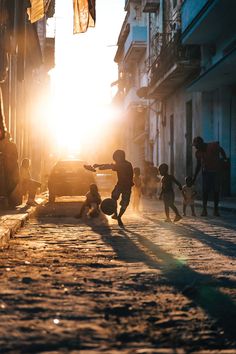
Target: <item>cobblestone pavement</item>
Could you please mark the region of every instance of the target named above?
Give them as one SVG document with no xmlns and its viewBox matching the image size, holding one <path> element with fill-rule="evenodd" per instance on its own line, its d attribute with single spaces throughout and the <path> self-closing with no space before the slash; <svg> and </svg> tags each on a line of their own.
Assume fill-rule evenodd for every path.
<svg viewBox="0 0 236 354">
<path fill-rule="evenodd" d="M 228 214 L 221 218 L 194 218 L 188 217 L 176 224 L 167 224 L 163 222 L 163 214 L 160 208 L 160 202 L 150 202 L 145 205 L 142 215 L 136 215 L 129 212 L 124 220 L 126 225 L 125 229 L 120 229 L 113 220 L 103 218 L 78 220 L 73 217 L 78 207 L 77 203 L 58 203 L 54 209 L 46 206 L 39 208 L 38 217 L 30 220 L 26 226 L 19 230 L 15 238 L 11 240 L 9 249 L 1 252 L 0 267 L 0 353 L 140 353 L 236 353 L 236 223 L 235 216 Z"/>
</svg>

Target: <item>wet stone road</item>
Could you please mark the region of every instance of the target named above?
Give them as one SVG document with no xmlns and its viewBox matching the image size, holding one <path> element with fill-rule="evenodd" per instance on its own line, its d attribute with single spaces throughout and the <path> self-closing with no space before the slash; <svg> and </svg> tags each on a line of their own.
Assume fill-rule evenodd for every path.
<svg viewBox="0 0 236 354">
<path fill-rule="evenodd" d="M 59 203 L 53 210 L 48 207 L 41 207 L 37 217 L 28 222 L 11 241 L 9 249 L 0 254 L 0 353 L 140 353 L 236 353 L 236 224 L 234 216 L 226 216 L 220 219 L 186 218 L 178 224 L 167 224 L 163 222 L 163 213 L 157 209 L 153 201 L 140 216 L 129 213 L 125 219 L 126 229 L 120 229 L 115 222 L 103 218 L 78 220 L 73 217 L 78 207 L 77 203 L 64 205 Z"/>
</svg>

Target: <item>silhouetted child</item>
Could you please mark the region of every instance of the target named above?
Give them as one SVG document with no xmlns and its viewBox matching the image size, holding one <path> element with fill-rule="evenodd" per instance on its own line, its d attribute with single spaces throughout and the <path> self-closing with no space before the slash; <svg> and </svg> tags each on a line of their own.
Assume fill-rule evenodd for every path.
<svg viewBox="0 0 236 354">
<path fill-rule="evenodd" d="M 166 216 L 166 222 L 171 222 L 171 220 L 169 216 L 169 208 L 171 208 L 175 213 L 175 217 L 174 222 L 176 222 L 183 218 L 180 215 L 178 210 L 174 203 L 174 199 L 175 197 L 173 187 L 173 183 L 174 183 L 178 186 L 180 190 L 182 190 L 182 186 L 181 185 L 176 179 L 174 176 L 168 174 L 168 165 L 164 163 L 159 166 L 159 171 L 162 177 L 161 180 L 161 188 L 160 199 L 162 199 L 164 203 L 165 212 Z"/>
<path fill-rule="evenodd" d="M 190 205 L 192 216 L 196 216 L 195 212 L 195 208 L 194 204 L 195 198 L 197 193 L 195 187 L 193 183 L 193 179 L 189 176 L 188 175 L 185 179 L 186 184 L 184 185 L 182 189 L 183 201 L 183 215 L 186 216 L 186 209 L 187 205 Z"/>
<path fill-rule="evenodd" d="M 134 173 L 133 182 L 134 183 L 133 190 L 133 210 L 139 212 L 139 207 L 140 203 L 141 193 L 142 182 L 140 174 L 140 169 L 139 167 L 135 167 L 134 169 Z"/>
<path fill-rule="evenodd" d="M 120 208 L 119 213 L 116 208 L 116 210 L 112 216 L 113 219 L 117 219 L 119 227 L 123 227 L 124 226 L 121 218 L 128 206 L 130 201 L 131 191 L 133 184 L 133 168 L 131 163 L 125 159 L 125 152 L 122 150 L 116 150 L 113 154 L 113 160 L 116 162 L 113 164 L 95 164 L 92 166 L 83 166 L 90 170 L 95 172 L 97 167 L 100 170 L 112 169 L 110 170 L 116 171 L 117 175 L 117 183 L 114 188 L 112 192 L 111 197 L 113 199 L 117 202 L 121 195 Z"/>
<path fill-rule="evenodd" d="M 88 214 L 88 216 L 95 217 L 99 216 L 100 211 L 99 207 L 101 203 L 101 197 L 98 191 L 98 188 L 96 184 L 91 184 L 90 187 L 89 191 L 86 194 L 86 199 L 83 203 L 79 213 L 76 217 L 79 218 L 81 218 L 84 212 L 87 208 L 89 209 Z"/>
</svg>

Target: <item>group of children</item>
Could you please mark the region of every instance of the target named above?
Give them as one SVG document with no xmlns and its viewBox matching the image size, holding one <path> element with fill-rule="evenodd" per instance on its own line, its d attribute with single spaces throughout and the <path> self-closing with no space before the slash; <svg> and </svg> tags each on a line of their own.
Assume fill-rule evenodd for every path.
<svg viewBox="0 0 236 354">
<path fill-rule="evenodd" d="M 174 194 L 173 183 L 177 185 L 182 192 L 183 200 L 183 215 L 186 216 L 186 209 L 189 204 L 192 214 L 192 216 L 196 216 L 195 212 L 194 201 L 197 193 L 191 177 L 187 176 L 185 179 L 186 184 L 183 186 L 178 182 L 174 176 L 168 173 L 168 165 L 164 163 L 159 166 L 159 172 L 161 176 L 161 190 L 159 198 L 161 200 L 163 200 L 166 217 L 166 222 L 171 222 L 170 215 L 170 208 L 174 211 L 175 215 L 174 222 L 178 221 L 182 218 L 177 208 L 174 203 L 175 196 Z M 141 183 L 140 168 L 134 168 L 134 172 L 133 205 L 133 209 L 139 211 L 139 206 L 141 194 Z"/>
<path fill-rule="evenodd" d="M 124 150 L 116 150 L 113 155 L 114 164 L 96 164 L 92 166 L 90 165 L 84 166 L 91 171 L 96 172 L 96 167 L 101 170 L 110 169 L 117 172 L 117 183 L 114 188 L 111 195 L 112 199 L 117 202 L 121 195 L 120 208 L 118 212 L 117 208 L 112 216 L 113 219 L 117 219 L 119 226 L 124 227 L 121 218 L 130 203 L 131 190 L 133 186 L 133 207 L 134 211 L 139 211 L 139 206 L 141 197 L 142 187 L 141 173 L 140 168 L 137 167 L 133 168 L 130 162 L 126 160 Z M 194 200 L 196 196 L 196 190 L 192 178 L 189 176 L 185 178 L 186 185 L 182 186 L 176 179 L 174 176 L 168 173 L 168 165 L 164 163 L 159 166 L 159 172 L 161 176 L 161 190 L 159 199 L 163 200 L 166 217 L 166 222 L 171 222 L 170 215 L 170 209 L 172 209 L 175 214 L 174 222 L 179 221 L 182 217 L 174 203 L 175 194 L 174 194 L 173 183 L 177 185 L 182 192 L 183 198 L 183 215 L 186 216 L 186 209 L 188 205 L 191 207 L 192 216 L 196 216 L 194 205 Z M 82 206 L 80 212 L 77 216 L 78 218 L 82 217 L 83 212 L 87 207 L 89 210 L 88 215 L 92 216 L 99 216 L 99 208 L 101 201 L 101 197 L 96 184 L 92 184 L 89 191 L 86 195 L 86 199 Z"/>
</svg>

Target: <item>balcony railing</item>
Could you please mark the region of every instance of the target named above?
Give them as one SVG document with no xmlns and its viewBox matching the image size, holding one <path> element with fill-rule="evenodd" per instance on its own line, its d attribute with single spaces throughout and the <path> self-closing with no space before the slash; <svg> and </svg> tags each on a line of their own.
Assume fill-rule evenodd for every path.
<svg viewBox="0 0 236 354">
<path fill-rule="evenodd" d="M 160 4 L 160 0 L 142 0 L 142 11 L 146 13 L 154 13 L 158 11 L 159 9 Z"/>
<path fill-rule="evenodd" d="M 132 26 L 131 25 L 129 34 L 124 45 L 124 53 L 125 61 L 136 60 L 143 54 L 146 49 L 147 41 L 147 30 L 146 26 Z"/>
<path fill-rule="evenodd" d="M 149 87 L 157 89 L 161 84 L 163 91 L 161 92 L 169 93 L 169 90 L 165 91 L 164 88 L 170 87 L 170 89 L 184 81 L 194 70 L 199 69 L 200 63 L 200 50 L 198 46 L 183 46 L 181 43 L 180 32 L 176 32 L 172 38 L 167 34 L 163 34 L 160 36 L 160 40 L 162 43 L 160 53 L 157 57 L 153 63 L 149 72 L 150 74 L 150 80 Z"/>
</svg>

